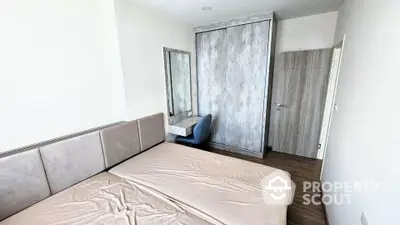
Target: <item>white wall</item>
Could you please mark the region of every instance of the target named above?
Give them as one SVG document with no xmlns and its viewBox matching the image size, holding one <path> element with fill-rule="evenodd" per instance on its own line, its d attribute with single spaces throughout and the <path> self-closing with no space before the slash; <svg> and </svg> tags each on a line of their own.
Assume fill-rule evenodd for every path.
<svg viewBox="0 0 400 225">
<path fill-rule="evenodd" d="M 276 53 L 291 51 L 307 50 L 316 49 L 329 48 L 333 47 L 333 43 L 335 31 L 337 16 L 337 12 L 331 12 L 322 14 L 280 21 L 279 20 L 277 28 Z"/>
<path fill-rule="evenodd" d="M 335 206 L 328 206 L 327 210 L 331 225 L 361 224 L 360 219 L 361 212 L 365 211 L 370 225 L 384 224 L 389 225 L 399 224 L 398 213 L 400 169 L 400 131 L 399 101 L 400 91 L 399 59 L 400 45 L 400 27 L 398 23 L 400 19 L 400 0 L 354 0 L 344 2 L 339 11 L 336 36 L 335 40 L 339 41 L 346 34 L 346 38 L 336 100 L 338 111 L 334 112 L 322 180 L 327 181 L 373 181 L 381 183 L 378 193 L 357 194 L 353 197 L 351 205 Z"/>
<path fill-rule="evenodd" d="M 126 92 L 127 104 L 128 111 L 127 116 L 128 120 L 134 119 L 160 112 L 167 112 L 165 80 L 163 54 L 163 47 L 175 48 L 180 50 L 191 51 L 192 45 L 192 29 L 187 25 L 172 20 L 161 14 L 136 4 L 131 0 L 115 0 L 116 15 L 119 38 Z"/>
<path fill-rule="evenodd" d="M 0 152 L 50 139 L 86 129 L 104 125 L 121 120 L 125 109 L 125 104 L 122 72 L 118 44 L 113 3 L 109 0 L 15 0 L 11 1 L 0 1 L 0 25 L 1 29 L 0 42 Z"/>
</svg>

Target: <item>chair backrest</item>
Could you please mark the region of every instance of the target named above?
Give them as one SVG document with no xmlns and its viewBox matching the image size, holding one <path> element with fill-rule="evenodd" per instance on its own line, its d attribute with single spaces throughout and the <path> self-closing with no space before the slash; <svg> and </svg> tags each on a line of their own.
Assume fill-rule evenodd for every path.
<svg viewBox="0 0 400 225">
<path fill-rule="evenodd" d="M 206 140 L 209 137 L 212 119 L 212 115 L 210 114 L 208 114 L 208 115 L 200 119 L 200 120 L 196 125 L 193 130 L 194 144 L 200 144 Z"/>
</svg>

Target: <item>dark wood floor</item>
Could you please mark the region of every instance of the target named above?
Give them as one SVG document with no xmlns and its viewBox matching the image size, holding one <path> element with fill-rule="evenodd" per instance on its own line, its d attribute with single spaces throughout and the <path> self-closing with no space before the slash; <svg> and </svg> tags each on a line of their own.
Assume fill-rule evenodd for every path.
<svg viewBox="0 0 400 225">
<path fill-rule="evenodd" d="M 322 205 L 317 206 L 312 204 L 307 206 L 303 204 L 303 181 L 319 181 L 319 177 L 322 164 L 321 160 L 310 159 L 288 154 L 280 153 L 271 151 L 267 153 L 264 159 L 260 159 L 233 153 L 217 149 L 207 147 L 206 150 L 217 153 L 246 160 L 281 169 L 291 173 L 291 179 L 295 182 L 296 186 L 295 196 L 293 204 L 288 207 L 288 225 L 326 225 L 325 220 L 324 209 Z"/>
</svg>

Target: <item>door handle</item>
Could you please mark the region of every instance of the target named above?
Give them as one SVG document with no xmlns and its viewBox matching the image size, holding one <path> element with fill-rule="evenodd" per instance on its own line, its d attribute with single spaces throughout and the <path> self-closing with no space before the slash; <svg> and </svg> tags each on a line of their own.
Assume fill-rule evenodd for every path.
<svg viewBox="0 0 400 225">
<path fill-rule="evenodd" d="M 277 111 L 280 111 L 281 108 L 288 108 L 288 105 L 281 104 L 277 103 L 275 103 L 276 107 L 277 107 Z"/>
</svg>

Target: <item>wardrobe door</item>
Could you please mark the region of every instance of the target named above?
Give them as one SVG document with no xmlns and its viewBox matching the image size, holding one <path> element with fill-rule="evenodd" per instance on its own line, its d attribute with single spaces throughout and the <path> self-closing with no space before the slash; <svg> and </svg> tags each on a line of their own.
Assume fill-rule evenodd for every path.
<svg viewBox="0 0 400 225">
<path fill-rule="evenodd" d="M 266 92 L 267 72 L 268 39 L 269 35 L 269 22 L 262 22 L 233 27 L 227 29 L 227 62 L 226 77 L 227 77 L 225 98 L 226 100 L 226 106 L 223 115 L 226 120 L 221 130 L 225 137 L 224 144 L 237 148 L 249 151 L 257 152 L 261 152 L 264 127 L 262 126 L 265 115 L 264 101 Z"/>
<path fill-rule="evenodd" d="M 198 34 L 197 45 L 198 54 L 197 58 L 198 62 L 198 74 L 199 110 L 200 114 L 212 113 L 215 119 L 213 125 L 211 141 L 218 144 L 233 148 L 237 150 L 258 153 L 262 153 L 263 131 L 264 131 L 263 122 L 265 117 L 266 109 L 265 99 L 266 95 L 267 73 L 268 40 L 269 34 L 269 22 L 267 21 L 226 28 L 227 29 Z"/>
<path fill-rule="evenodd" d="M 198 111 L 200 115 L 212 114 L 213 120 L 211 130 L 212 135 L 211 142 L 224 143 L 225 137 L 221 129 L 224 125 L 226 119 L 224 115 L 226 103 L 224 92 L 226 93 L 226 47 L 225 43 L 226 41 L 226 29 L 222 29 L 208 32 L 200 33 L 196 34 L 197 70 L 198 92 Z"/>
</svg>

